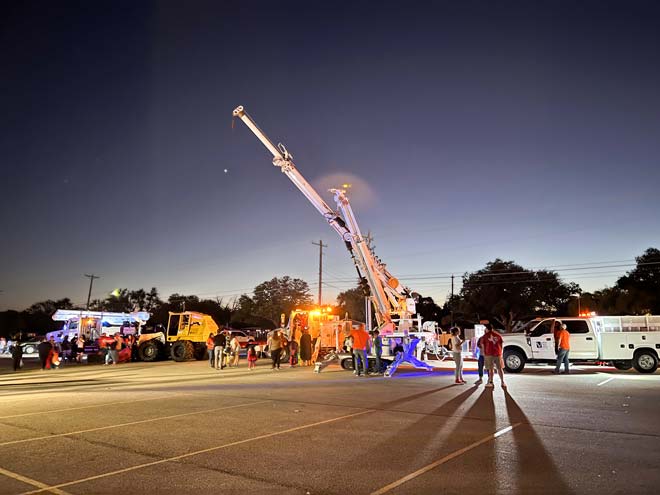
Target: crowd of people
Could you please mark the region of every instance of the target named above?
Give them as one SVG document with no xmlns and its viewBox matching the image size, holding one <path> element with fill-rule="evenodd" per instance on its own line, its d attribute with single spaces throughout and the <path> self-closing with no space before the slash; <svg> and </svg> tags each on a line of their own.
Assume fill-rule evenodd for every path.
<svg viewBox="0 0 660 495">
<path fill-rule="evenodd" d="M 268 334 L 266 343 L 273 370 L 281 370 L 282 358 L 286 357 L 291 367 L 313 365 L 312 339 L 307 330 L 303 331 L 299 342 L 287 339 L 282 329 L 277 329 Z M 222 370 L 226 367 L 239 367 L 242 347 L 237 337 L 228 330 L 220 328 L 217 333 L 209 335 L 206 341 L 206 345 L 209 361 L 209 366 L 217 370 Z M 251 337 L 245 346 L 248 371 L 256 369 L 256 362 L 264 353 L 264 349 Z"/>
<path fill-rule="evenodd" d="M 383 375 L 383 340 L 378 330 L 367 332 L 363 324 L 351 329 L 344 342 L 344 351 L 353 355 L 353 368 L 355 376 Z M 302 329 L 299 341 L 287 339 L 284 329 L 276 329 L 268 334 L 267 345 L 272 370 L 280 370 L 283 356 L 287 358 L 290 367 L 313 365 L 319 352 L 318 347 L 307 329 Z M 485 333 L 476 341 L 478 377 L 476 384 L 483 383 L 484 369 L 487 375 L 486 387 L 494 387 L 494 376 L 497 371 L 502 388 L 506 389 L 503 370 L 503 338 L 489 322 L 485 327 Z M 58 341 L 53 337 L 41 339 L 37 346 L 41 370 L 58 369 L 65 363 L 81 363 L 85 347 L 92 344 L 81 336 L 75 335 L 71 338 L 65 336 Z M 209 358 L 209 366 L 217 370 L 239 366 L 242 347 L 237 337 L 228 330 L 221 327 L 218 332 L 209 334 L 206 344 Z M 117 333 L 111 336 L 102 335 L 98 340 L 99 350 L 105 365 L 115 365 L 119 363 L 138 360 L 138 336 Z M 563 364 L 565 373 L 569 373 L 570 334 L 560 320 L 556 320 L 553 329 L 557 359 L 554 373 L 559 373 Z M 460 327 L 451 327 L 448 346 L 455 365 L 455 384 L 461 385 L 466 383 L 463 377 L 463 340 Z M 18 343 L 13 343 L 2 338 L 0 342 L 0 353 L 11 353 L 14 371 L 18 371 L 23 365 L 23 347 Z M 254 370 L 258 359 L 265 351 L 251 338 L 245 346 L 248 370 Z M 389 339 L 390 356 L 404 351 L 402 339 Z M 375 358 L 371 369 L 369 363 L 369 354 Z"/>
<path fill-rule="evenodd" d="M 60 341 L 56 341 L 54 337 L 47 338 L 45 337 L 40 338 L 36 348 L 42 370 L 59 369 L 64 363 L 80 363 L 82 359 L 84 348 L 89 343 L 81 336 L 74 335 L 71 339 L 67 336 Z M 11 342 L 3 341 L 3 351 L 11 354 L 13 361 L 13 368 L 16 372 L 23 367 L 24 345 L 19 342 Z"/>
</svg>

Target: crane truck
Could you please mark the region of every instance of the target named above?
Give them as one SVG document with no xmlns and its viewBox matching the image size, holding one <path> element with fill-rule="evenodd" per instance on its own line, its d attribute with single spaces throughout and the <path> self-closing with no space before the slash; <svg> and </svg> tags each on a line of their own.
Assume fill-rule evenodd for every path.
<svg viewBox="0 0 660 495">
<path fill-rule="evenodd" d="M 281 170 L 313 205 L 342 239 L 355 265 L 360 283 L 372 304 L 379 331 L 383 336 L 395 336 L 399 334 L 403 337 L 414 330 L 413 324 L 419 319 L 412 316 L 416 313 L 414 299 L 410 290 L 401 285 L 400 281 L 387 270 L 386 266 L 374 253 L 367 240 L 362 234 L 344 189 L 330 189 L 338 210 L 333 210 L 299 172 L 293 161 L 293 156 L 282 143 L 275 145 L 258 126 L 245 110 L 242 105 L 233 110 L 233 118 L 239 118 L 251 130 L 273 156 L 273 165 Z"/>
</svg>

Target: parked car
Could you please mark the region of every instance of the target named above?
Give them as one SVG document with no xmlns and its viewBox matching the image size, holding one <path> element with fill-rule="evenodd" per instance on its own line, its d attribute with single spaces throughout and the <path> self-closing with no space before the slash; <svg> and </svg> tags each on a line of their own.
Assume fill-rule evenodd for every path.
<svg viewBox="0 0 660 495">
<path fill-rule="evenodd" d="M 20 344 L 23 348 L 23 351 L 24 355 L 26 354 L 33 355 L 31 354 L 36 354 L 38 353 L 38 349 L 39 341 L 27 341 L 25 342 L 20 342 Z"/>
</svg>

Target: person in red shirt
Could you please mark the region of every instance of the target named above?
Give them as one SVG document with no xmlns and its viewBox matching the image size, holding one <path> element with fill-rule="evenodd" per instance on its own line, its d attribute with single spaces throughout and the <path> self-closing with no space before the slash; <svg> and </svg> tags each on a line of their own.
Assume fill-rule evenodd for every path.
<svg viewBox="0 0 660 495">
<path fill-rule="evenodd" d="M 564 374 L 569 374 L 569 362 L 570 340 L 570 335 L 565 324 L 561 324 L 560 330 L 555 335 L 555 344 L 557 357 L 556 366 L 553 372 L 558 375 L 562 362 L 564 365 Z"/>
<path fill-rule="evenodd" d="M 368 366 L 367 349 L 369 338 L 369 334 L 365 331 L 364 325 L 360 325 L 360 327 L 356 329 L 351 329 L 350 336 L 353 340 L 353 356 L 355 365 L 356 375 L 361 377 L 360 366 L 360 362 L 361 360 L 363 371 L 363 376 L 368 376 Z"/>
<path fill-rule="evenodd" d="M 504 381 L 502 365 L 502 352 L 503 340 L 501 335 L 493 329 L 493 325 L 489 323 L 485 325 L 485 333 L 483 343 L 485 362 L 486 367 L 488 371 L 488 381 L 485 387 L 493 387 L 494 369 L 492 368 L 496 367 L 501 381 L 502 388 L 506 389 L 507 387 Z"/>
</svg>

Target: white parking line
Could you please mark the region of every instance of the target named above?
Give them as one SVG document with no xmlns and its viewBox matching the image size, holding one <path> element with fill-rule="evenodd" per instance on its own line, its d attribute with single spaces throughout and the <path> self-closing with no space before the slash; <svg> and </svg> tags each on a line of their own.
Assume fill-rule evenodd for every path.
<svg viewBox="0 0 660 495">
<path fill-rule="evenodd" d="M 48 485 L 33 479 L 24 476 L 17 473 L 0 468 L 0 474 L 13 479 L 39 488 L 45 491 L 59 495 L 72 495 L 67 492 L 56 488 L 47 487 Z"/>
<path fill-rule="evenodd" d="M 393 482 L 371 493 L 370 495 L 382 495 L 403 484 L 433 469 L 438 466 L 447 462 L 477 447 L 511 431 L 523 423 L 519 422 L 502 429 L 475 442 L 444 457 L 428 465 Z"/>
<path fill-rule="evenodd" d="M 262 435 L 221 445 L 159 460 L 134 466 L 81 479 L 65 483 L 45 487 L 41 489 L 24 492 L 18 495 L 30 495 L 64 487 L 78 484 L 98 479 L 116 475 L 148 467 L 178 460 L 201 454 L 260 440 L 301 430 L 337 421 L 354 417 L 372 412 L 372 410 L 365 410 L 359 412 L 329 419 L 280 431 Z"/>
<path fill-rule="evenodd" d="M 601 386 L 615 379 L 615 377 L 611 377 L 597 384 L 597 386 Z"/>
<path fill-rule="evenodd" d="M 4 416 L 0 416 L 0 419 L 5 419 L 29 416 L 72 411 L 93 408 L 140 402 L 178 397 L 182 395 L 193 395 L 191 394 L 176 393 L 165 396 L 131 400 L 111 402 L 106 403 L 75 407 L 50 410 L 44 410 L 27 413 L 17 414 Z"/>
<path fill-rule="evenodd" d="M 25 439 L 9 441 L 0 443 L 0 447 L 3 446 L 29 442 L 73 435 L 110 429 L 164 420 L 218 411 L 248 406 L 270 402 L 268 399 L 264 401 L 260 401 L 221 407 L 186 413 L 159 417 L 113 425 L 106 426 L 58 434 L 52 434 L 38 437 L 34 437 Z"/>
</svg>

